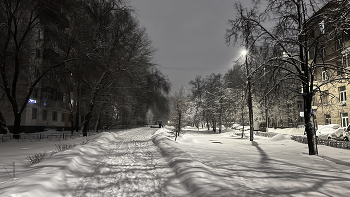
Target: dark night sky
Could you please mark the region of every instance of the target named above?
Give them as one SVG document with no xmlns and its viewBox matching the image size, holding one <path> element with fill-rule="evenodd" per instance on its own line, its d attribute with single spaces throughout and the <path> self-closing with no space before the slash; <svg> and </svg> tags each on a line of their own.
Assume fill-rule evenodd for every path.
<svg viewBox="0 0 350 197">
<path fill-rule="evenodd" d="M 130 4 L 136 10 L 140 25 L 145 27 L 149 36 L 153 43 L 153 45 L 157 50 L 155 59 L 161 71 L 168 76 L 172 84 L 172 94 L 182 86 L 189 88 L 188 82 L 193 79 L 198 75 L 206 76 L 212 73 L 226 73 L 229 68 L 232 68 L 232 61 L 239 58 L 241 47 L 227 46 L 224 36 L 228 27 L 229 29 L 228 20 L 235 18 L 234 2 L 238 0 L 130 0 Z"/>
</svg>

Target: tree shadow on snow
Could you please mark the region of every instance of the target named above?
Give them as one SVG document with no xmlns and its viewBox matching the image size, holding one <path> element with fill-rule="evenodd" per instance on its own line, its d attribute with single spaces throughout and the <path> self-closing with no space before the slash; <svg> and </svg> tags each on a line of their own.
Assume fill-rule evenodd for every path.
<svg viewBox="0 0 350 197">
<path fill-rule="evenodd" d="M 348 163 L 337 161 L 333 161 L 344 166 L 346 171 L 338 171 L 332 168 L 332 164 L 317 164 L 318 157 L 314 158 L 306 157 L 299 161 L 293 161 L 276 158 L 270 158 L 267 152 L 256 142 L 252 141 L 252 146 L 256 148 L 257 152 L 260 157 L 257 162 L 251 161 L 243 161 L 234 155 L 226 161 L 218 161 L 213 158 L 207 156 L 203 156 L 204 161 L 199 160 L 183 151 L 179 145 L 160 137 L 153 139 L 154 143 L 158 145 L 163 155 L 168 158 L 169 164 L 176 173 L 178 177 L 187 188 L 192 196 L 296 196 L 308 196 L 312 195 L 321 196 L 350 196 L 350 190 L 345 186 L 350 184 L 350 177 Z M 305 163 L 310 163 L 310 165 L 305 165 Z M 204 150 L 203 154 L 206 155 Z M 331 173 L 326 172 L 331 171 Z"/>
</svg>

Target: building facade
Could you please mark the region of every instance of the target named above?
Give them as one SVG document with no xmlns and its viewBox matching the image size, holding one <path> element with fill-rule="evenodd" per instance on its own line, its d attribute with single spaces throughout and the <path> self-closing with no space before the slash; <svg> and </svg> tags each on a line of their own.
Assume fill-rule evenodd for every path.
<svg viewBox="0 0 350 197">
<path fill-rule="evenodd" d="M 80 116 L 76 118 L 78 97 L 77 90 L 77 84 L 71 76 L 70 78 L 70 73 L 61 68 L 49 70 L 35 87 L 21 116 L 21 132 L 36 132 L 41 131 L 45 128 L 55 128 L 58 130 L 64 130 L 71 129 L 72 126 L 80 125 L 83 120 Z M 43 10 L 43 13 L 37 22 L 36 26 L 30 30 L 28 38 L 26 42 L 26 47 L 23 51 L 27 54 L 23 56 L 24 59 L 17 84 L 17 98 L 19 105 L 22 105 L 29 90 L 33 83 L 51 66 L 57 64 L 66 58 L 66 41 L 63 36 L 59 36 L 58 32 L 63 32 L 67 31 L 69 24 L 65 11 L 59 4 L 58 7 L 51 7 L 51 9 L 56 9 L 54 18 L 49 10 Z M 0 89 L 1 102 L 0 103 L 0 109 L 6 121 L 9 130 L 12 131 L 14 123 L 14 113 L 11 105 L 3 89 Z M 51 18 L 55 19 L 50 21 L 46 14 L 51 14 Z M 11 64 L 11 59 L 7 64 Z"/>
<path fill-rule="evenodd" d="M 316 126 L 331 124 L 338 124 L 345 128 L 349 125 L 350 104 L 347 100 L 347 92 L 350 92 L 350 36 L 348 30 L 344 26 L 345 22 L 341 21 L 337 24 L 332 24 L 325 22 L 321 16 L 318 22 L 318 27 L 314 28 L 310 32 L 313 41 L 317 38 L 325 38 L 318 41 L 319 45 L 317 46 L 311 45 L 311 48 L 309 52 L 309 62 L 315 61 L 321 65 L 316 68 L 314 76 L 315 75 L 314 88 L 320 88 L 315 95 L 312 104 L 313 113 L 316 117 Z M 315 14 L 322 16 L 323 13 L 334 4 L 326 4 L 320 11 Z"/>
</svg>

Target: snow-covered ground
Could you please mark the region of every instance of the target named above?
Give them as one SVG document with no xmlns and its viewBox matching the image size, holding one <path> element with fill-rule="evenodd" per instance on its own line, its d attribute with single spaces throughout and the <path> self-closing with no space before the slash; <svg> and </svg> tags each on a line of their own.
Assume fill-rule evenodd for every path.
<svg viewBox="0 0 350 197">
<path fill-rule="evenodd" d="M 305 128 L 286 128 L 282 129 L 276 128 L 277 129 L 272 128 L 268 128 L 268 132 L 280 133 L 281 134 L 297 135 L 304 135 Z"/>
<path fill-rule="evenodd" d="M 255 136 L 253 143 L 247 138 L 242 139 L 235 135 L 235 131 L 227 131 L 220 134 L 214 134 L 205 130 L 193 131 L 189 128 L 175 141 L 171 133 L 166 129 L 137 128 L 136 129 L 107 132 L 97 135 L 85 145 L 78 145 L 66 151 L 58 153 L 37 164 L 31 165 L 24 164 L 26 155 L 33 153 L 34 146 L 39 151 L 50 151 L 49 142 L 45 141 L 31 142 L 8 142 L 0 143 L 1 164 L 7 165 L 7 170 L 11 172 L 12 159 L 23 165 L 16 167 L 16 178 L 10 178 L 6 171 L 1 171 L 0 184 L 0 196 L 132 196 L 278 196 L 350 196 L 350 151 L 324 146 L 319 146 L 319 156 L 308 156 L 307 145 L 290 140 L 290 135 L 279 134 L 272 138 Z M 73 140 L 85 140 L 79 138 Z"/>
<path fill-rule="evenodd" d="M 186 174 L 193 173 L 193 176 L 198 176 L 199 182 L 208 186 L 203 187 L 205 192 L 214 195 L 220 194 L 224 191 L 230 196 L 350 196 L 350 151 L 324 146 L 319 146 L 319 156 L 309 156 L 308 153 L 307 145 L 295 142 L 290 139 L 290 135 L 279 134 L 272 138 L 268 138 L 255 136 L 253 142 L 249 142 L 249 138 L 243 139 L 233 134 L 235 131 L 218 134 L 214 134 L 199 132 L 193 132 L 187 131 L 186 134 L 178 138 L 177 142 L 167 142 L 167 144 L 172 144 L 176 147 L 192 157 L 191 162 L 183 162 L 183 166 L 187 166 Z M 202 175 L 195 175 L 200 172 Z"/>
</svg>

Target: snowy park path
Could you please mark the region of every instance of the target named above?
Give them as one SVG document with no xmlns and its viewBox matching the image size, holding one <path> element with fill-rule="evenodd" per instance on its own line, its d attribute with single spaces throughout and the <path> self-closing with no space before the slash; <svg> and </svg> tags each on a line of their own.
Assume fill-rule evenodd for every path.
<svg viewBox="0 0 350 197">
<path fill-rule="evenodd" d="M 114 143 L 109 145 L 113 146 L 101 160 L 98 165 L 91 174 L 85 176 L 67 196 L 127 196 L 186 196 L 187 192 L 174 176 L 175 175 L 171 170 L 158 149 L 153 143 L 151 138 L 156 129 L 144 128 L 138 128 L 119 133 L 111 133 L 115 139 Z"/>
</svg>

